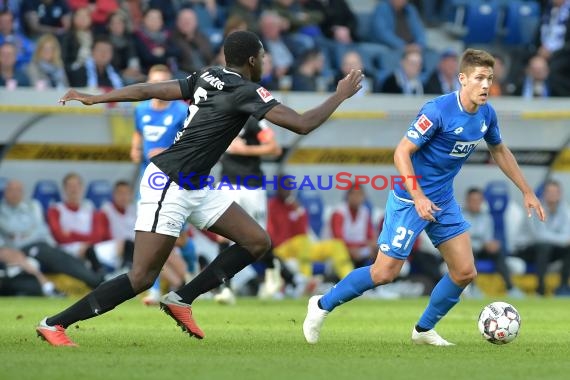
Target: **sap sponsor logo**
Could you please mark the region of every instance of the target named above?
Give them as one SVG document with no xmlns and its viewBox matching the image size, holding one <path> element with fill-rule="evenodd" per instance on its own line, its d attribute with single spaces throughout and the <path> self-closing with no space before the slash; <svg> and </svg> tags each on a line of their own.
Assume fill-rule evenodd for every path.
<svg viewBox="0 0 570 380">
<path fill-rule="evenodd" d="M 481 140 L 477 140 L 475 141 L 470 141 L 466 142 L 462 141 L 457 141 L 454 146 L 451 152 L 450 153 L 451 156 L 458 157 L 465 157 L 469 155 L 476 147 L 480 141 Z"/>
<path fill-rule="evenodd" d="M 458 135 L 459 134 L 463 132 L 464 128 L 463 127 L 459 127 L 455 129 L 454 132 L 454 133 Z"/>
<path fill-rule="evenodd" d="M 167 130 L 167 126 L 153 125 L 145 125 L 143 128 L 143 135 L 145 140 L 149 142 L 156 142 L 165 134 Z"/>
<path fill-rule="evenodd" d="M 208 83 L 213 87 L 221 91 L 224 87 L 225 83 L 223 82 L 218 78 L 212 75 L 207 71 L 201 75 L 201 78 Z"/>
<path fill-rule="evenodd" d="M 418 139 L 419 137 L 419 135 L 417 131 L 413 130 L 410 130 L 407 132 L 407 136 L 413 139 Z"/>
<path fill-rule="evenodd" d="M 431 120 L 424 114 L 422 114 L 414 124 L 414 127 L 423 135 L 431 128 L 433 124 Z"/>
</svg>

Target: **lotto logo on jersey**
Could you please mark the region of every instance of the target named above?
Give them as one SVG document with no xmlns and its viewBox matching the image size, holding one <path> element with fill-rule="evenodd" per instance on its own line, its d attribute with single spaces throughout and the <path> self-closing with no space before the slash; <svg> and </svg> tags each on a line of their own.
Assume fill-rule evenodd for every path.
<svg viewBox="0 0 570 380">
<path fill-rule="evenodd" d="M 414 127 L 423 135 L 431 128 L 433 124 L 425 114 L 422 114 L 414 124 Z"/>
<path fill-rule="evenodd" d="M 465 142 L 461 141 L 457 141 L 454 146 L 451 152 L 450 153 L 451 156 L 458 157 L 465 157 L 471 153 L 476 147 L 478 144 L 480 140 L 475 140 L 477 141 L 471 141 Z"/>
<path fill-rule="evenodd" d="M 266 89 L 263 87 L 261 87 L 257 89 L 257 92 L 260 97 L 266 103 L 274 99 L 271 93 Z"/>
</svg>

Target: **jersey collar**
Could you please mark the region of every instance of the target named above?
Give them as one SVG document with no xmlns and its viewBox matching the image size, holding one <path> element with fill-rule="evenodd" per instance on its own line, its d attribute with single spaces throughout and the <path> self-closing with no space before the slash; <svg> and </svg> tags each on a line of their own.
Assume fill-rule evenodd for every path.
<svg viewBox="0 0 570 380">
<path fill-rule="evenodd" d="M 239 76 L 241 79 L 242 75 L 237 72 L 227 68 L 223 68 L 223 72 L 228 73 L 226 74 L 231 74 Z"/>
</svg>

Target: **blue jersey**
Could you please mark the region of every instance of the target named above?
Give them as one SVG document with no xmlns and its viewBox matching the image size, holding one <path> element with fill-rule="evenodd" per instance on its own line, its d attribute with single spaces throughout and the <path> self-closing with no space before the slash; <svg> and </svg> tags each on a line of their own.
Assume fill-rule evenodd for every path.
<svg viewBox="0 0 570 380">
<path fill-rule="evenodd" d="M 137 105 L 135 109 L 135 124 L 136 130 L 142 135 L 142 142 L 143 158 L 141 163 L 144 169 L 150 162 L 148 155 L 151 150 L 157 148 L 168 148 L 173 143 L 178 131 L 182 129 L 185 118 L 189 107 L 183 101 L 172 101 L 167 108 L 160 110 L 151 109 L 151 101 L 147 100 Z"/>
<path fill-rule="evenodd" d="M 436 204 L 445 202 L 453 197 L 453 181 L 463 164 L 474 150 L 483 138 L 489 145 L 496 145 L 502 142 L 495 111 L 490 104 L 481 105 L 476 113 L 470 113 L 464 110 L 460 102 L 458 92 L 453 92 L 436 98 L 426 103 L 420 111 L 408 130 L 406 135 L 409 140 L 420 147 L 411 157 L 415 174 L 420 177 L 418 181 L 426 196 Z M 402 198 L 411 199 L 407 191 L 395 185 L 395 194 Z"/>
</svg>

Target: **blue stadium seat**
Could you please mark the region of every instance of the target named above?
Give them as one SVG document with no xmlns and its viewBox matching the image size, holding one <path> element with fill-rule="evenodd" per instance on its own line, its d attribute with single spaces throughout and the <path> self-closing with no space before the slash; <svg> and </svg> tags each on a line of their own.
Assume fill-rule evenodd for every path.
<svg viewBox="0 0 570 380">
<path fill-rule="evenodd" d="M 494 223 L 494 238 L 498 240 L 501 243 L 502 247 L 507 247 L 506 231 L 504 219 L 504 215 L 509 202 L 509 193 L 508 182 L 501 180 L 489 182 L 484 190 L 484 196 L 488 203 L 489 207 L 489 211 Z"/>
<path fill-rule="evenodd" d="M 507 45 L 525 45 L 533 42 L 535 35 L 540 23 L 541 12 L 539 3 L 535 1 L 510 1 L 504 10 L 505 14 L 503 25 L 504 31 L 504 36 L 502 42 Z"/>
<path fill-rule="evenodd" d="M 490 44 L 494 42 L 496 37 L 499 17 L 499 8 L 497 2 L 494 0 L 487 0 L 489 1 L 470 2 L 465 9 L 465 21 L 464 25 L 466 29 L 466 34 L 463 38 L 463 42 L 467 45 L 478 44 Z"/>
<path fill-rule="evenodd" d="M 298 192 L 297 197 L 299 201 L 306 211 L 308 216 L 309 224 L 312 230 L 317 237 L 320 237 L 323 227 L 324 223 L 323 219 L 324 211 L 324 202 L 319 192 L 312 190 L 304 190 Z"/>
<path fill-rule="evenodd" d="M 49 179 L 45 179 L 43 180 L 38 180 L 35 185 L 32 194 L 32 198 L 38 201 L 41 205 L 45 214 L 51 203 L 61 202 L 61 195 L 59 187 L 56 181 Z"/>
<path fill-rule="evenodd" d="M 107 180 L 94 180 L 89 183 L 86 193 L 86 198 L 94 203 L 95 207 L 99 208 L 106 201 L 111 201 L 112 198 L 113 188 L 112 184 Z"/>
<path fill-rule="evenodd" d="M 4 198 L 3 197 L 4 191 L 8 181 L 8 178 L 2 177 L 0 177 L 0 199 Z"/>
</svg>

